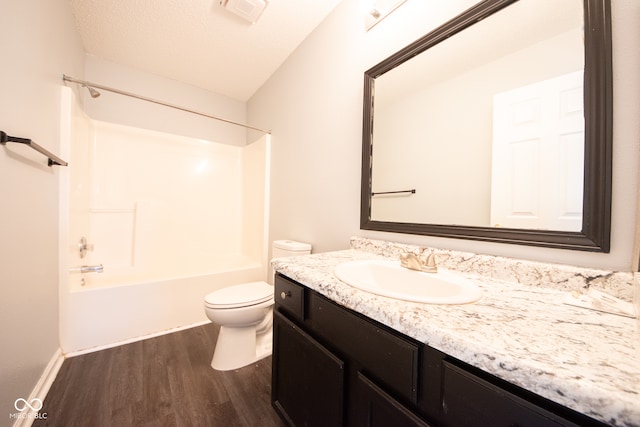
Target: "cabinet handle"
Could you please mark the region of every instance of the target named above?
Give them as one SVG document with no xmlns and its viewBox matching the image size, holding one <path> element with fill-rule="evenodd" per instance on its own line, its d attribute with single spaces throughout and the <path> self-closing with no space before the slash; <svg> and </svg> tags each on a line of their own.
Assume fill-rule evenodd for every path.
<svg viewBox="0 0 640 427">
<path fill-rule="evenodd" d="M 289 291 L 282 291 L 280 295 L 281 299 L 283 300 L 287 299 L 286 298 L 291 296 L 291 292 Z"/>
</svg>

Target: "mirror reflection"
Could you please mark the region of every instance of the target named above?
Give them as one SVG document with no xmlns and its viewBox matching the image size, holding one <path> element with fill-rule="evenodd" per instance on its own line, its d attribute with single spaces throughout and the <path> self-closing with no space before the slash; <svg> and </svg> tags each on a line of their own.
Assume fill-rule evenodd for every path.
<svg viewBox="0 0 640 427">
<path fill-rule="evenodd" d="M 520 0 L 426 50 L 375 79 L 373 126 L 371 149 L 370 221 L 545 230 L 581 231 L 583 223 L 583 190 L 585 134 L 583 91 L 584 49 L 583 0 Z"/>
</svg>

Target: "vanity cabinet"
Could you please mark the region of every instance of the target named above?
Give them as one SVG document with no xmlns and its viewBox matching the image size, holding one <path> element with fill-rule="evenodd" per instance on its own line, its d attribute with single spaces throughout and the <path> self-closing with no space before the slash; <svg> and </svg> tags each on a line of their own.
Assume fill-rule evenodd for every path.
<svg viewBox="0 0 640 427">
<path fill-rule="evenodd" d="M 343 418 L 344 362 L 325 348 L 291 321 L 276 311 L 274 315 L 274 344 L 279 350 L 277 356 L 273 358 L 273 372 L 277 373 L 274 377 L 273 384 L 274 404 L 281 415 L 292 425 L 325 426 L 341 426 Z"/>
<path fill-rule="evenodd" d="M 407 407 L 403 405 L 372 380 L 366 377 L 364 373 L 358 370 L 354 390 L 354 399 L 353 420 L 352 425 L 366 427 L 364 426 L 377 427 L 400 426 L 431 426 L 418 416 Z"/>
<path fill-rule="evenodd" d="M 290 426 L 369 426 L 373 427 L 400 426 L 568 426 L 605 426 L 597 421 L 527 391 L 462 362 L 334 302 L 314 291 L 278 273 L 275 278 L 275 294 L 272 387 L 272 404 L 279 414 Z"/>
</svg>

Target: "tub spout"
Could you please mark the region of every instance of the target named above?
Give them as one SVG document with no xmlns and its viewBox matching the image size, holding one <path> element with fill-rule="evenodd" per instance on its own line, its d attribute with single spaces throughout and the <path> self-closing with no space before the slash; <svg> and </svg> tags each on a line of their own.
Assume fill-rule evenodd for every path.
<svg viewBox="0 0 640 427">
<path fill-rule="evenodd" d="M 92 272 L 101 273 L 105 270 L 102 264 L 98 265 L 89 266 L 87 265 L 77 267 L 73 267 L 69 269 L 70 274 L 71 273 L 90 273 Z"/>
</svg>

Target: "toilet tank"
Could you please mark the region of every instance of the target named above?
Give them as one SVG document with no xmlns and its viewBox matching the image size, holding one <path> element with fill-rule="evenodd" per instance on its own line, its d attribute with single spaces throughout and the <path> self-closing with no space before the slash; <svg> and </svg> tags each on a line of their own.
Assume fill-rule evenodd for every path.
<svg viewBox="0 0 640 427">
<path fill-rule="evenodd" d="M 272 258 L 277 258 L 293 256 L 310 254 L 312 248 L 311 244 L 293 241 L 291 240 L 275 240 L 272 244 Z"/>
</svg>

